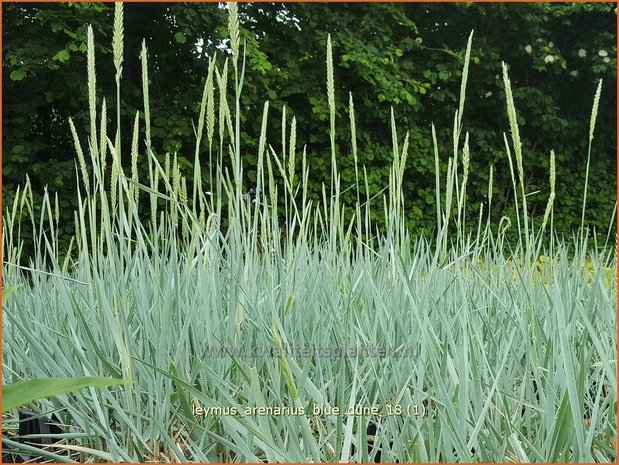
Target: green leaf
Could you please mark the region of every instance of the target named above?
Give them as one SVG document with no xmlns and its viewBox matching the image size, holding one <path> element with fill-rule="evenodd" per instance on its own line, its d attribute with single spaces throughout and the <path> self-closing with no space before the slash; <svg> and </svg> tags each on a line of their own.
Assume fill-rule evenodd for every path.
<svg viewBox="0 0 619 465">
<path fill-rule="evenodd" d="M 186 416 L 190 418 L 193 414 L 190 404 L 189 399 L 186 392 L 181 384 L 174 381 L 176 389 L 177 398 Z M 173 363 L 170 363 L 170 371 L 174 377 L 173 379 L 180 379 L 177 372 L 176 368 Z"/>
<path fill-rule="evenodd" d="M 52 58 L 53 61 L 65 62 L 69 60 L 70 56 L 69 52 L 65 49 L 58 51 Z"/>
<path fill-rule="evenodd" d="M 174 36 L 175 40 L 179 43 L 182 44 L 186 43 L 186 35 L 182 32 L 177 32 Z"/>
<path fill-rule="evenodd" d="M 23 79 L 26 75 L 27 74 L 25 71 L 21 70 L 15 70 L 10 73 L 10 79 L 14 81 L 19 81 Z"/>
<path fill-rule="evenodd" d="M 78 377 L 76 378 L 44 378 L 25 381 L 8 385 L 3 385 L 2 390 L 2 413 L 6 412 L 26 404 L 42 398 L 56 396 L 68 393 L 86 387 L 105 387 L 113 385 L 124 384 L 123 380 L 113 378 L 95 377 Z"/>
<path fill-rule="evenodd" d="M 2 304 L 5 304 L 12 295 L 19 289 L 20 285 L 15 285 L 10 287 L 2 289 Z"/>
</svg>

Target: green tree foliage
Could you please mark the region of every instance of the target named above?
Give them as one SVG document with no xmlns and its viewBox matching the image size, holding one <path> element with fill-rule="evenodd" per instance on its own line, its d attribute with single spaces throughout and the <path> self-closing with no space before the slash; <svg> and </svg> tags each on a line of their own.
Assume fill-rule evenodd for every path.
<svg viewBox="0 0 619 465">
<path fill-rule="evenodd" d="M 271 105 L 268 141 L 276 151 L 281 150 L 281 111 L 285 105 L 288 118 L 297 118 L 297 146 L 300 151 L 306 143 L 315 196 L 331 173 L 325 62 L 326 43 L 329 32 L 333 42 L 336 86 L 337 144 L 343 190 L 354 182 L 348 118 L 348 92 L 352 92 L 355 102 L 360 165 L 366 165 L 371 194 L 378 194 L 388 183 L 391 149 L 390 111 L 393 106 L 400 144 L 407 130 L 411 137 L 404 185 L 409 226 L 420 233 L 435 227 L 434 169 L 430 124 L 437 126 L 443 180 L 451 147 L 451 137 L 467 37 L 475 29 L 463 129 L 470 133 L 471 167 L 468 192 L 471 217 L 476 221 L 478 204 L 487 201 L 489 166 L 494 165 L 492 220 L 513 213 L 513 192 L 502 134 L 508 131 L 500 61 L 508 63 L 523 141 L 526 187 L 534 217 L 542 217 L 547 198 L 549 153 L 553 148 L 557 158 L 557 181 L 554 222 L 557 230 L 568 234 L 579 226 L 585 172 L 591 102 L 599 78 L 605 79 L 592 156 L 586 222 L 605 234 L 614 207 L 616 162 L 616 15 L 614 3 L 552 4 L 295 3 L 279 4 L 240 4 L 241 42 L 247 48 L 241 141 L 245 164 L 244 191 L 252 190 L 263 102 L 268 99 Z M 72 232 L 72 211 L 75 207 L 75 153 L 67 119 L 72 116 L 81 135 L 88 132 L 85 40 L 87 23 L 93 25 L 97 50 L 98 101 L 107 96 L 109 128 L 114 126 L 114 73 L 111 50 L 113 4 L 13 4 L 3 5 L 3 197 L 9 206 L 13 192 L 29 173 L 35 192 L 58 191 L 66 236 Z M 209 57 L 217 51 L 220 70 L 229 47 L 226 7 L 213 3 L 134 4 L 125 4 L 125 46 L 121 113 L 124 134 L 129 134 L 136 111 L 142 112 L 140 52 L 142 38 L 146 39 L 150 62 L 152 137 L 157 155 L 178 153 L 180 169 L 190 178 L 192 173 L 194 130 Z M 342 196 L 353 202 L 352 190 Z"/>
</svg>

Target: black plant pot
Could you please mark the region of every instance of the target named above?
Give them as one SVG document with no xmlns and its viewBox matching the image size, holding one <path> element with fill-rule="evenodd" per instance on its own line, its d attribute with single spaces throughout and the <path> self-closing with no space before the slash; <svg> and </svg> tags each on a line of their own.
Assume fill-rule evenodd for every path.
<svg viewBox="0 0 619 465">
<path fill-rule="evenodd" d="M 43 438 L 26 438 L 23 436 L 32 435 L 40 435 L 61 434 L 63 431 L 60 425 L 59 419 L 53 414 L 51 420 L 43 414 L 35 412 L 31 410 L 21 409 L 19 412 L 19 431 L 18 442 L 43 449 L 46 446 L 50 445 L 54 442 L 52 438 L 47 437 Z M 42 457 L 32 456 L 25 454 L 2 453 L 2 463 L 22 463 L 26 461 L 37 462 L 45 461 Z M 3 443 L 3 449 L 8 447 Z"/>
<path fill-rule="evenodd" d="M 378 431 L 378 427 L 376 423 L 372 421 L 369 421 L 367 426 L 366 433 L 367 441 L 368 455 L 371 455 L 375 448 L 376 450 L 376 454 L 374 458 L 373 462 L 377 463 L 381 463 L 382 452 L 382 448 L 379 448 L 377 444 L 375 444 L 375 437 Z M 353 444 L 351 451 L 353 455 L 356 453 L 356 448 Z M 389 448 L 393 447 L 393 443 L 389 443 Z M 398 459 L 393 463 L 399 463 Z"/>
</svg>

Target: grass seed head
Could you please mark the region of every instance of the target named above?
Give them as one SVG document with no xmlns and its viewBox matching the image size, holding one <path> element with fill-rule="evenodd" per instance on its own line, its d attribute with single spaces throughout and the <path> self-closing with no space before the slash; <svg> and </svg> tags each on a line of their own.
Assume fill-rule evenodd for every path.
<svg viewBox="0 0 619 465">
<path fill-rule="evenodd" d="M 102 189 L 104 184 L 104 176 L 107 164 L 107 142 L 106 144 L 107 136 L 107 114 L 106 99 L 103 97 L 101 112 L 99 148 L 100 158 L 100 166 L 102 177 L 101 176 Z"/>
<path fill-rule="evenodd" d="M 334 133 L 335 109 L 335 101 L 334 78 L 333 58 L 332 51 L 332 45 L 330 33 L 327 38 L 327 55 L 326 59 L 327 71 L 327 92 L 332 134 Z"/>
<path fill-rule="evenodd" d="M 139 125 L 139 110 L 135 115 L 132 141 L 131 152 L 132 179 L 136 184 L 139 180 L 138 175 L 138 170 L 137 166 L 138 156 Z M 132 189 L 134 193 L 134 199 L 137 206 L 139 195 L 139 189 L 137 185 L 132 185 Z"/>
<path fill-rule="evenodd" d="M 489 177 L 488 192 L 488 204 L 490 205 L 492 200 L 493 190 L 493 164 L 491 164 L 490 167 Z"/>
<path fill-rule="evenodd" d="M 594 134 L 594 130 L 596 123 L 600 98 L 601 94 L 602 84 L 602 79 L 600 79 L 595 93 L 593 105 L 591 115 L 590 121 L 589 140 L 593 140 Z"/>
<path fill-rule="evenodd" d="M 521 143 L 519 134 L 519 130 L 517 122 L 517 116 L 512 93 L 511 84 L 508 76 L 507 65 L 503 61 L 502 65 L 503 73 L 503 80 L 505 89 L 506 97 L 507 112 L 512 138 L 512 139 L 519 177 L 523 179 L 523 165 L 521 147 Z"/>
<path fill-rule="evenodd" d="M 95 158 L 98 158 L 98 153 L 96 139 L 96 80 L 95 61 L 94 38 L 92 27 L 89 24 L 87 32 L 87 68 L 88 84 L 89 106 L 91 137 Z"/>
<path fill-rule="evenodd" d="M 296 140 L 296 129 L 297 125 L 296 122 L 296 117 L 293 116 L 290 132 L 289 153 L 288 175 L 290 183 L 292 185 L 295 172 Z"/>
<path fill-rule="evenodd" d="M 76 150 L 79 164 L 85 188 L 88 190 L 89 188 L 89 177 L 86 165 L 84 154 L 73 122 L 71 118 L 69 118 L 69 124 L 73 137 L 74 143 Z"/>
<path fill-rule="evenodd" d="M 207 94 L 207 103 L 206 118 L 207 136 L 210 148 L 211 147 L 214 134 L 215 120 L 214 86 L 213 77 L 215 66 L 215 57 L 209 59 L 209 64 L 206 84 Z"/>
<path fill-rule="evenodd" d="M 114 27 L 112 43 L 112 47 L 114 60 L 114 64 L 116 71 L 116 76 L 117 82 L 121 78 L 122 71 L 124 40 L 123 11 L 123 2 L 115 2 Z"/>
<path fill-rule="evenodd" d="M 465 179 L 468 177 L 469 169 L 470 158 L 469 139 L 469 135 L 468 130 L 465 135 L 465 139 L 463 149 L 463 176 Z"/>
<path fill-rule="evenodd" d="M 228 5 L 229 10 L 228 21 L 228 28 L 231 41 L 231 47 L 233 55 L 233 65 L 236 70 L 238 66 L 239 48 L 240 37 L 239 33 L 238 4 L 235 2 L 229 2 Z"/>
<path fill-rule="evenodd" d="M 149 96 L 149 89 L 148 66 L 148 55 L 145 40 L 142 40 L 142 46 L 140 56 L 141 61 L 142 77 L 142 85 L 144 108 L 145 127 L 145 131 L 147 147 L 150 147 L 150 119 Z"/>
</svg>

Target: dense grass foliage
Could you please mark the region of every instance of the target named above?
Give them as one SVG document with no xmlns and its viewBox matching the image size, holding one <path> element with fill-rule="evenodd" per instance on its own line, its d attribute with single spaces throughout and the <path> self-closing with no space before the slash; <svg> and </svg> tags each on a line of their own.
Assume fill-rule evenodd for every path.
<svg viewBox="0 0 619 465">
<path fill-rule="evenodd" d="M 240 40 L 246 48 L 246 71 L 241 101 L 241 150 L 244 168 L 243 191 L 255 189 L 263 100 L 270 100 L 269 134 L 281 134 L 282 108 L 297 119 L 299 142 L 307 143 L 312 162 L 307 195 L 320 199 L 322 181 L 329 185 L 331 173 L 329 106 L 324 88 L 324 53 L 328 32 L 333 32 L 336 124 L 342 186 L 350 186 L 355 178 L 347 116 L 349 90 L 355 96 L 359 166 L 366 165 L 370 194 L 378 196 L 389 181 L 392 153 L 389 123 L 391 106 L 398 128 L 408 128 L 410 153 L 403 185 L 406 224 L 414 236 L 430 235 L 435 227 L 434 163 L 431 123 L 435 123 L 440 153 L 451 152 L 453 110 L 457 105 L 467 35 L 475 28 L 470 65 L 472 85 L 467 91 L 466 129 L 470 132 L 471 166 L 467 195 L 469 203 L 487 202 L 489 165 L 494 164 L 493 203 L 484 209 L 496 225 L 505 214 L 515 223 L 511 179 L 500 134 L 506 127 L 501 61 L 509 63 L 523 141 L 529 206 L 539 229 L 548 195 L 549 149 L 556 151 L 557 171 L 554 229 L 567 235 L 579 228 L 591 96 L 600 78 L 607 83 L 616 82 L 616 16 L 614 3 L 339 3 L 302 2 L 284 4 L 240 3 Z M 87 24 L 92 24 L 97 55 L 97 104 L 115 94 L 115 74 L 111 47 L 114 7 L 112 3 L 67 2 L 63 3 L 7 3 L 3 9 L 4 89 L 3 114 L 3 194 L 7 205 L 12 203 L 15 191 L 29 173 L 37 215 L 45 187 L 60 194 L 60 242 L 65 248 L 75 233 L 72 212 L 78 206 L 72 137 L 66 123 L 71 116 L 80 135 L 90 128 L 87 88 L 81 75 L 86 66 Z M 204 1 L 200 3 L 127 3 L 124 14 L 126 54 L 136 58 L 143 38 L 147 37 L 150 67 L 157 72 L 150 86 L 151 138 L 158 152 L 177 153 L 180 172 L 192 183 L 195 124 L 210 55 L 229 56 L 226 5 Z M 615 202 L 616 144 L 616 86 L 604 86 L 595 145 L 591 160 L 591 178 L 600 183 L 588 195 L 586 223 L 603 242 Z M 129 59 L 124 63 L 120 110 L 122 131 L 132 131 L 136 110 L 142 108 L 140 60 Z M 24 220 L 24 265 L 33 251 L 29 222 Z M 354 189 L 342 189 L 341 200 L 352 211 L 357 198 Z M 148 176 L 147 158 L 140 158 L 136 166 L 142 180 Z M 374 225 L 385 227 L 383 214 L 376 208 L 371 213 Z M 130 152 L 131 137 L 120 139 L 124 153 Z M 511 228 L 506 238 L 514 247 L 518 239 Z M 477 209 L 464 212 L 470 221 L 476 221 Z M 139 142 L 147 136 L 141 115 Z M 130 169 L 129 157 L 122 157 L 122 167 Z M 280 141 L 275 137 L 270 141 L 280 153 Z M 108 115 L 108 125 L 115 128 L 116 120 Z M 448 164 L 438 166 L 444 177 Z M 205 139 L 200 150 L 209 150 Z"/>
<path fill-rule="evenodd" d="M 353 95 L 348 95 L 350 150 L 355 177 L 351 185 L 342 181 L 340 167 L 345 157 L 336 144 L 334 61 L 330 36 L 327 41 L 326 88 L 331 154 L 330 183 L 321 185 L 322 198 L 317 203 L 308 194 L 312 155 L 297 144 L 297 121 L 282 112 L 281 134 L 271 135 L 268 128 L 269 103 L 264 104 L 258 149 L 255 191 L 243 191 L 244 167 L 241 146 L 241 100 L 246 63 L 235 4 L 230 4 L 229 31 L 233 59 L 209 63 L 195 132 L 194 179 L 208 178 L 208 183 L 191 182 L 181 173 L 177 156 L 161 155 L 151 142 L 148 53 L 144 42 L 141 55 L 145 141 L 139 139 L 140 114 L 131 133 L 111 132 L 97 103 L 93 29 L 88 30 L 88 73 L 90 132 L 87 139 L 70 123 L 76 147 L 80 197 L 69 254 L 59 246 L 60 207 L 57 198 L 45 194 L 40 215 L 35 215 L 31 185 L 19 190 L 3 215 L 4 285 L 15 291 L 3 307 L 3 382 L 46 377 L 104 376 L 124 379 L 126 386 L 76 392 L 40 402 L 39 408 L 57 414 L 67 429 L 44 455 L 53 460 L 298 462 L 313 461 L 455 462 L 536 461 L 547 462 L 616 460 L 616 257 L 614 236 L 594 246 L 584 225 L 569 243 L 554 232 L 555 157 L 549 153 L 549 196 L 542 220 L 534 222 L 527 202 L 526 167 L 507 65 L 502 65 L 509 130 L 503 139 L 513 190 L 515 222 L 506 217 L 495 225 L 487 216 L 488 203 L 466 203 L 471 154 L 463 116 L 473 35 L 469 37 L 448 157 L 434 144 L 436 224 L 433 234 L 413 239 L 407 225 L 403 186 L 406 166 L 415 155 L 391 115 L 392 155 L 388 184 L 378 196 L 369 192 L 367 169 L 358 159 Z M 118 103 L 123 65 L 122 4 L 116 4 L 113 47 Z M 37 253 L 28 266 L 18 264 L 23 237 L 15 217 L 24 214 L 30 219 Z M 592 144 L 602 82 L 595 93 L 588 143 Z M 358 199 L 350 212 L 340 199 L 347 189 Z M 136 167 L 140 157 L 148 166 L 148 178 L 141 178 Z M 377 229 L 372 212 L 379 212 L 387 228 Z M 507 230 L 519 237 L 515 247 L 506 242 Z M 131 160 L 131 172 L 124 172 L 121 159 Z M 122 151 L 123 139 L 130 139 L 130 152 Z M 25 451 L 13 437 L 6 444 Z M 4 423 L 10 437 L 14 417 Z M 493 167 L 489 167 L 489 189 L 492 193 Z"/>
</svg>

